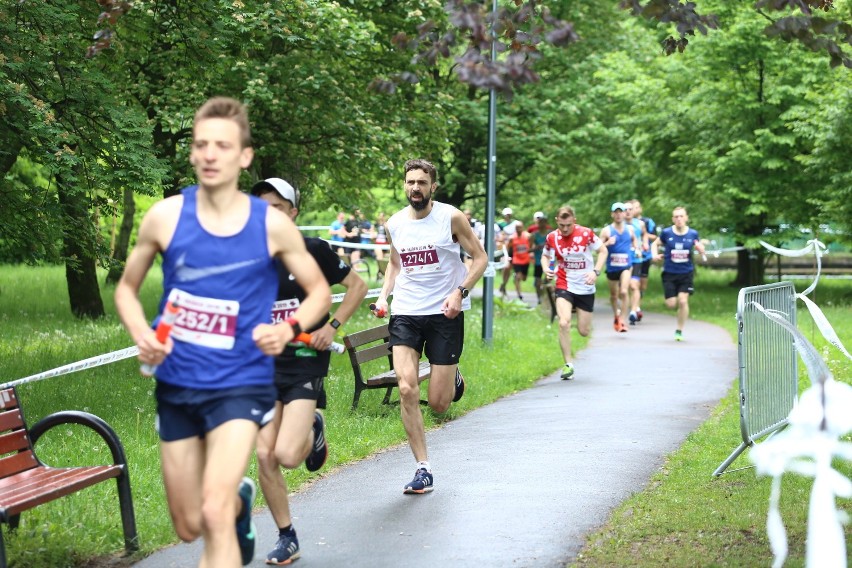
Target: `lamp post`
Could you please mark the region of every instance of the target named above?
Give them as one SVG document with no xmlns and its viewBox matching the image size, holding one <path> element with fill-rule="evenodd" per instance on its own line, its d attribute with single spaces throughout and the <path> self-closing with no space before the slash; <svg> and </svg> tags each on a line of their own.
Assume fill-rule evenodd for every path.
<svg viewBox="0 0 852 568">
<path fill-rule="evenodd" d="M 490 264 L 494 259 L 495 238 L 494 231 L 496 191 L 496 101 L 497 93 L 493 86 L 489 92 L 489 121 L 487 167 L 487 188 L 485 208 L 486 212 L 485 219 L 485 248 L 489 264 L 484 280 L 483 295 L 482 339 L 490 346 L 493 341 L 494 300 L 494 280 L 496 276 Z M 498 6 L 498 0 L 493 0 L 492 8 L 491 39 L 491 62 L 496 61 L 497 54 L 495 37 L 494 37 Z"/>
</svg>

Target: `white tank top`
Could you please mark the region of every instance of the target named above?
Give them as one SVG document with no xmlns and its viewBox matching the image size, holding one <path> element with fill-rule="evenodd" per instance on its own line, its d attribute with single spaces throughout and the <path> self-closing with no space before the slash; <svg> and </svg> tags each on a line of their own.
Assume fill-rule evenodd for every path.
<svg viewBox="0 0 852 568">
<path fill-rule="evenodd" d="M 408 207 L 393 215 L 387 222 L 392 244 L 400 256 L 401 266 L 395 281 L 391 306 L 392 313 L 398 315 L 430 315 L 442 313 L 443 302 L 463 281 L 467 274 L 467 270 L 460 258 L 460 246 L 452 240 L 451 220 L 454 207 L 434 201 L 431 212 L 424 219 L 410 219 Z M 462 300 L 462 310 L 470 309 L 470 297 Z"/>
</svg>

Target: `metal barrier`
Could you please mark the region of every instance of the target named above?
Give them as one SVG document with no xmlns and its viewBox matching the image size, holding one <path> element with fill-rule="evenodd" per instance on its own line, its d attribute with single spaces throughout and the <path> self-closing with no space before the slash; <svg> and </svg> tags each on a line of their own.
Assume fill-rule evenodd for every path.
<svg viewBox="0 0 852 568">
<path fill-rule="evenodd" d="M 753 305 L 760 304 L 764 309 L 778 311 L 791 325 L 796 326 L 796 292 L 792 282 L 779 282 L 740 289 L 737 303 L 740 421 L 743 442 L 713 473 L 714 477 L 719 475 L 748 447 L 754 444 L 758 439 L 781 429 L 787 425 L 787 418 L 797 399 L 798 373 L 798 357 L 791 334 L 782 327 L 774 323 Z"/>
</svg>

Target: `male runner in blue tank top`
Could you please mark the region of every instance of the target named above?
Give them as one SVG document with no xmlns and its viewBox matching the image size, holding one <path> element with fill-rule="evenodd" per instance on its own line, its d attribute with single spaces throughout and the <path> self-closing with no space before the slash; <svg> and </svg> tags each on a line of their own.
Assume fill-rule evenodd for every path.
<svg viewBox="0 0 852 568">
<path fill-rule="evenodd" d="M 278 529 L 277 543 L 267 555 L 266 564 L 285 565 L 300 557 L 300 547 L 291 517 L 286 480 L 280 468 L 295 469 L 304 462 L 309 471 L 318 471 L 325 462 L 328 452 L 324 431 L 324 417 L 318 410 L 327 408 L 324 384 L 330 362 L 329 347 L 335 335 L 356 311 L 367 293 L 367 286 L 363 279 L 333 251 L 330 244 L 319 238 L 305 237 L 305 245 L 320 267 L 327 282 L 332 285 L 341 283 L 346 289 L 345 297 L 331 318 L 328 313 L 316 326 L 307 330 L 311 336 L 310 344 L 299 342 L 287 346 L 275 361 L 275 384 L 277 391 L 274 419 L 261 429 L 257 442 L 258 474 L 263 494 Z M 300 194 L 291 184 L 281 178 L 271 178 L 255 183 L 251 192 L 284 213 L 295 222 L 300 210 Z M 278 292 L 272 314 L 273 321 L 286 319 L 299 307 L 305 296 L 304 292 L 292 278 L 289 270 L 279 264 Z"/>
<path fill-rule="evenodd" d="M 628 328 L 625 324 L 622 315 L 622 310 L 628 310 L 628 292 L 632 271 L 632 262 L 633 250 L 640 245 L 636 233 L 635 226 L 625 223 L 625 204 L 621 202 L 616 202 L 611 205 L 611 216 L 613 222 L 602 229 L 599 237 L 605 246 L 601 250 L 595 268 L 599 273 L 602 268 L 601 264 L 605 261 L 606 274 L 610 292 L 610 300 L 614 317 L 614 328 L 616 332 L 626 332 Z"/>
<path fill-rule="evenodd" d="M 664 260 L 662 278 L 666 306 L 670 309 L 677 309 L 677 328 L 675 332 L 675 341 L 682 341 L 683 337 L 682 333 L 689 314 L 689 296 L 694 293 L 693 283 L 694 267 L 692 259 L 692 247 L 696 249 L 706 262 L 705 247 L 700 241 L 698 232 L 687 225 L 688 215 L 685 207 L 676 207 L 673 211 L 673 226 L 663 229 L 658 239 L 653 242 L 652 247 L 654 261 Z M 661 255 L 658 251 L 661 242 L 665 250 Z"/>
<path fill-rule="evenodd" d="M 139 349 L 140 363 L 156 366 L 157 429 L 160 437 L 161 463 L 165 491 L 175 531 L 184 542 L 204 537 L 201 567 L 231 567 L 252 562 L 255 539 L 251 513 L 255 490 L 250 479 L 244 478 L 260 427 L 274 416 L 273 357 L 302 329 L 319 321 L 330 307 L 330 289 L 291 220 L 259 199 L 247 195 L 238 189 L 239 174 L 253 159 L 247 111 L 237 100 L 221 97 L 208 100 L 195 114 L 190 159 L 199 183 L 153 205 L 142 220 L 136 242 L 114 296 L 119 317 Z M 164 292 L 160 308 L 170 299 L 180 307 L 170 338 L 161 344 L 146 317 L 137 294 L 158 253 L 162 258 Z M 278 281 L 274 258 L 281 258 L 308 295 L 285 325 L 269 324 Z"/>
<path fill-rule="evenodd" d="M 437 187 L 437 169 L 427 160 L 409 160 L 405 165 L 405 193 L 410 205 L 391 217 L 387 223 L 391 254 L 382 289 L 376 301 L 376 313 L 387 313 L 389 295 L 393 293 L 392 313 L 389 326 L 394 368 L 399 385 L 401 418 L 417 465 L 414 479 L 404 486 L 404 493 L 420 494 L 432 491 L 434 479 L 428 459 L 423 420 L 420 408 L 420 388 L 418 382 L 419 359 L 424 351 L 432 367 L 428 390 L 428 404 L 436 412 L 446 412 L 451 402 L 461 399 L 465 384 L 457 369 L 463 347 L 464 331 L 463 310 L 470 308 L 469 290 L 481 277 L 487 265 L 487 255 L 464 214 L 458 208 L 432 200 Z M 460 244 L 473 258 L 470 268 L 466 269 L 460 257 Z"/>
</svg>

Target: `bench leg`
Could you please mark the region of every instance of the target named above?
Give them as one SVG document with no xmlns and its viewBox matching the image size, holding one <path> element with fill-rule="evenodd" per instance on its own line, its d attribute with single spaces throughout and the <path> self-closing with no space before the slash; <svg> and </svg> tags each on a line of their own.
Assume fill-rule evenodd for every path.
<svg viewBox="0 0 852 568">
<path fill-rule="evenodd" d="M 139 550 L 139 543 L 131 491 L 128 473 L 125 465 L 123 474 L 116 479 L 117 483 L 121 517 L 125 543 L 125 549 L 128 554 Z"/>
<path fill-rule="evenodd" d="M 356 382 L 355 393 L 354 391 L 353 401 L 352 405 L 351 410 L 356 410 L 360 397 L 362 389 L 364 388 L 359 388 L 359 386 Z"/>
<path fill-rule="evenodd" d="M 390 400 L 393 390 L 394 386 L 389 386 L 386 391 L 386 393 L 383 400 L 383 404 L 390 404 Z"/>
</svg>

